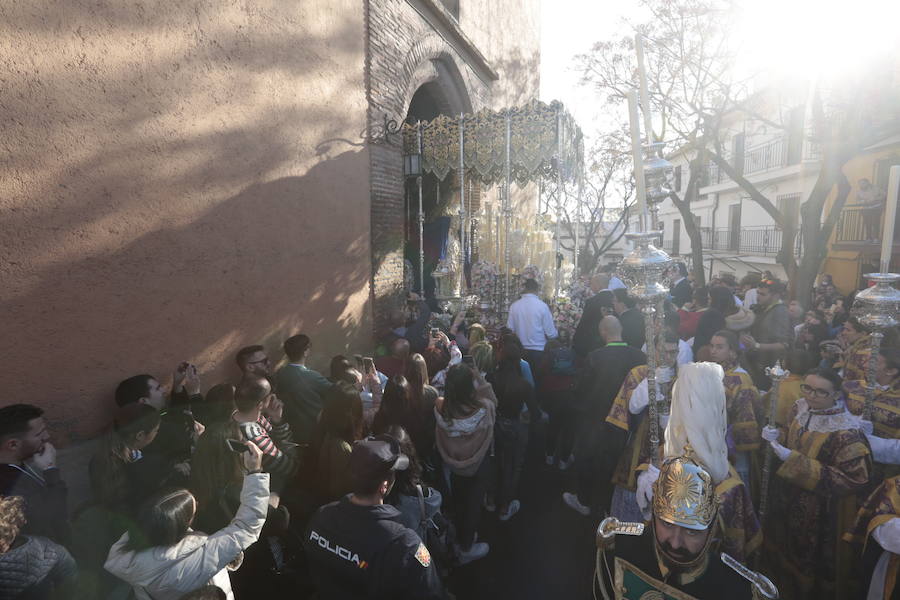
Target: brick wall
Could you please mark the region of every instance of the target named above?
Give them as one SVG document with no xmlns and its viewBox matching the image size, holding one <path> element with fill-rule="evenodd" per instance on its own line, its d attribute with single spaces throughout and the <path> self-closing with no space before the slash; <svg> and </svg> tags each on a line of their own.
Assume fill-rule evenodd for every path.
<svg viewBox="0 0 900 600">
<path fill-rule="evenodd" d="M 404 186 L 401 151 L 392 140 L 383 136 L 385 114 L 400 123 L 405 119 L 411 97 L 420 86 L 430 81 L 436 81 L 444 95 L 442 108 L 451 113 L 477 110 L 489 104 L 491 92 L 489 87 L 457 53 L 406 0 L 368 0 L 366 7 L 366 91 L 367 95 L 370 151 L 372 253 L 373 260 L 372 291 L 376 331 L 383 326 L 390 311 L 402 301 L 403 269 Z"/>
<path fill-rule="evenodd" d="M 516 103 L 538 95 L 539 37 L 539 3 L 534 0 L 484 0 L 459 3 L 459 14 L 451 15 L 440 0 L 367 0 L 365 7 L 366 55 L 365 71 L 370 153 L 372 252 L 373 259 L 372 296 L 376 330 L 383 325 L 391 309 L 400 301 L 403 279 L 404 190 L 401 151 L 383 136 L 385 115 L 399 123 L 406 117 L 409 104 L 416 90 L 425 83 L 434 82 L 443 97 L 437 99 L 441 111 L 447 114 L 474 112 L 486 107 L 498 109 L 501 103 Z M 482 198 L 480 188 L 474 197 Z M 525 195 L 533 199 L 533 191 Z"/>
</svg>

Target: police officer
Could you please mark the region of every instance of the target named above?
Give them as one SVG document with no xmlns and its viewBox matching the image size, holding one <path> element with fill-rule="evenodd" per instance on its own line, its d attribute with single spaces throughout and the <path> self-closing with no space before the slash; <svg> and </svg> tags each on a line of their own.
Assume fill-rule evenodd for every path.
<svg viewBox="0 0 900 600">
<path fill-rule="evenodd" d="M 338 599 L 445 599 L 445 593 L 437 571 L 428 550 L 416 533 L 396 521 L 400 511 L 384 502 L 395 481 L 395 471 L 408 469 L 410 459 L 401 452 L 398 440 L 386 434 L 354 442 L 349 463 L 349 469 L 353 492 L 340 500 L 321 507 L 311 520 L 304 542 L 312 576 L 323 600 Z"/>
</svg>

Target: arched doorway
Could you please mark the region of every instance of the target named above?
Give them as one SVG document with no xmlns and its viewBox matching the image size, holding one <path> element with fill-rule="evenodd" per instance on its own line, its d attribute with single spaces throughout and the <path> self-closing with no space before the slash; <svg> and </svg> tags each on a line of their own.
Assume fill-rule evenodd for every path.
<svg viewBox="0 0 900 600">
<path fill-rule="evenodd" d="M 442 182 L 432 173 L 424 173 L 422 180 L 422 208 L 425 218 L 424 229 L 424 289 L 420 280 L 420 261 L 418 221 L 419 199 L 418 185 L 415 178 L 407 179 L 405 187 L 405 233 L 404 256 L 413 267 L 413 289 L 417 291 L 423 289 L 426 297 L 433 305 L 435 282 L 431 275 L 445 252 L 450 220 L 436 216 L 441 212 L 446 212 L 444 205 L 455 202 L 459 204 L 460 190 L 459 177 L 457 171 L 451 171 Z M 421 84 L 415 91 L 409 103 L 405 121 L 412 125 L 419 121 L 430 121 L 440 115 L 453 117 L 471 110 L 465 89 L 460 80 L 452 75 L 453 71 L 438 60 L 432 60 L 434 79 Z M 466 205 L 477 210 L 480 188 L 466 180 Z M 467 254 L 471 262 L 472 256 L 470 243 Z M 469 239 L 473 239 L 470 228 Z"/>
</svg>

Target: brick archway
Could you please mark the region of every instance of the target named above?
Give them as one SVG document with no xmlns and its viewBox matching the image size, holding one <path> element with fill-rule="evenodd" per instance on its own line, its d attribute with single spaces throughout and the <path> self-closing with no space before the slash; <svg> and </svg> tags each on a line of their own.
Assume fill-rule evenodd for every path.
<svg viewBox="0 0 900 600">
<path fill-rule="evenodd" d="M 397 117 L 404 118 L 414 94 L 423 85 L 434 82 L 441 91 L 445 105 L 441 107 L 443 114 L 454 114 L 474 112 L 475 108 L 472 101 L 473 95 L 463 75 L 464 69 L 451 49 L 444 40 L 435 34 L 430 34 L 415 44 L 407 53 L 402 72 L 404 75 L 398 88 L 404 90 L 400 103 L 402 114 Z"/>
<path fill-rule="evenodd" d="M 390 50 L 393 57 L 386 56 L 379 43 L 370 45 L 374 53 L 370 58 L 369 93 L 370 125 L 376 131 L 386 115 L 400 123 L 406 118 L 414 93 L 426 84 L 435 90 L 440 112 L 451 115 L 476 111 L 483 105 L 489 92 L 487 86 L 470 71 L 444 39 L 432 31 L 423 35 L 411 36 L 401 56 L 396 53 L 396 46 Z M 401 305 L 404 276 L 404 231 L 406 215 L 404 209 L 404 182 L 401 151 L 397 146 L 385 143 L 374 143 L 369 146 L 370 162 L 373 277 L 372 282 L 373 311 L 377 328 L 385 326 L 392 311 Z M 380 71 L 389 59 L 396 66 L 385 72 Z"/>
</svg>

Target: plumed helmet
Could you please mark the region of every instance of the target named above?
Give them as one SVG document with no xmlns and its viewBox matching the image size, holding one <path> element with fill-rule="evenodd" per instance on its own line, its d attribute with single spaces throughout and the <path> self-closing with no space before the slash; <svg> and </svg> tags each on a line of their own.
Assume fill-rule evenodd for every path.
<svg viewBox="0 0 900 600">
<path fill-rule="evenodd" d="M 715 491 L 715 485 L 709 473 L 695 460 L 692 449 L 689 444 L 685 449 L 683 455 L 665 460 L 660 470 L 660 474 L 654 485 L 653 512 L 656 517 L 668 523 L 694 530 L 703 530 L 708 529 L 716 517 L 718 507 Z"/>
</svg>

